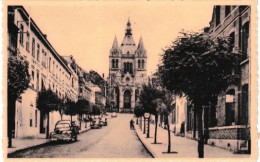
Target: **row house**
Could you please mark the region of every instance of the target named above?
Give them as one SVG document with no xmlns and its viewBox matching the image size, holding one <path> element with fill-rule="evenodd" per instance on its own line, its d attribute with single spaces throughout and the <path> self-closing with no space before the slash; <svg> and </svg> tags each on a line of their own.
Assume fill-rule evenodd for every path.
<svg viewBox="0 0 260 162">
<path fill-rule="evenodd" d="M 46 116 L 40 112 L 36 107 L 36 100 L 38 92 L 44 89 L 50 89 L 61 98 L 67 97 L 76 102 L 78 98 L 78 78 L 70 67 L 66 65 L 60 56 L 47 39 L 47 35 L 43 34 L 42 32 L 27 12 L 22 6 L 8 6 L 8 23 L 12 24 L 11 28 L 7 32 L 19 32 L 15 35 L 18 37 L 9 40 L 16 41 L 15 49 L 23 56 L 24 56 L 29 63 L 29 72 L 31 77 L 30 86 L 21 96 L 19 100 L 16 101 L 15 130 L 13 130 L 15 137 L 36 136 L 45 133 L 47 121 L 46 120 Z M 50 112 L 50 131 L 54 128 L 55 123 L 60 120 L 60 116 L 58 112 Z"/>
<path fill-rule="evenodd" d="M 204 123 L 204 132 L 206 140 L 208 144 L 227 149 L 236 152 L 246 151 L 250 152 L 251 143 L 250 132 L 250 90 L 250 56 L 251 52 L 250 43 L 251 45 L 250 36 L 250 20 L 251 10 L 250 6 L 214 6 L 212 17 L 208 31 L 213 39 L 214 39 L 222 35 L 229 36 L 231 41 L 233 44 L 233 50 L 239 50 L 242 54 L 240 61 L 240 67 L 233 70 L 233 77 L 237 80 L 237 84 L 231 85 L 217 97 L 215 103 L 208 107 L 204 107 L 203 119 Z M 175 118 L 181 118 L 185 125 L 185 136 L 189 138 L 198 138 L 197 120 L 194 114 L 193 105 L 184 97 L 177 99 L 183 102 L 176 102 L 176 111 L 178 111 L 178 107 L 183 108 L 182 112 L 176 112 Z M 183 112 L 185 119 L 182 118 Z"/>
</svg>

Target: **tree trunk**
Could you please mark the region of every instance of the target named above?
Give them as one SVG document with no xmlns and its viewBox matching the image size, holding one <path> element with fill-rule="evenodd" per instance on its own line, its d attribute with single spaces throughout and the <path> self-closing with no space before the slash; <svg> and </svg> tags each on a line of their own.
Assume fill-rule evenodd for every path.
<svg viewBox="0 0 260 162">
<path fill-rule="evenodd" d="M 138 117 L 140 118 L 139 126 L 142 131 L 142 117 Z"/>
<path fill-rule="evenodd" d="M 146 122 L 145 124 L 145 118 L 143 116 L 144 120 L 144 127 L 143 134 L 145 134 L 146 130 L 146 124 L 145 126 Z"/>
<path fill-rule="evenodd" d="M 150 117 L 146 120 L 148 120 L 148 127 L 147 134 L 147 138 L 150 138 Z"/>
<path fill-rule="evenodd" d="M 11 98 L 11 97 L 8 96 L 8 148 L 11 148 L 12 146 L 13 131 L 15 130 L 15 106 L 16 100 Z"/>
<path fill-rule="evenodd" d="M 47 112 L 47 122 L 46 135 L 46 139 L 50 138 L 49 137 L 49 112 Z"/>
<path fill-rule="evenodd" d="M 197 120 L 197 116 L 196 118 L 197 114 L 195 107 L 194 109 L 194 113 L 193 118 L 194 116 L 193 130 L 193 139 L 196 139 L 196 129 L 197 125 L 196 127 Z"/>
<path fill-rule="evenodd" d="M 157 143 L 157 131 L 158 119 L 158 115 L 155 115 L 155 130 L 154 139 L 154 143 Z"/>
<path fill-rule="evenodd" d="M 170 128 L 168 116 L 167 114 L 166 118 L 167 122 L 168 136 L 168 148 L 167 152 L 170 153 L 171 151 L 171 139 Z"/>
<path fill-rule="evenodd" d="M 203 111 L 201 106 L 196 108 L 199 108 L 197 109 L 198 123 L 198 132 L 199 136 L 198 145 L 198 154 L 199 158 L 204 158 L 204 139 L 203 128 L 202 124 L 203 126 L 202 119 L 202 111 Z"/>
<path fill-rule="evenodd" d="M 82 118 L 82 114 L 80 114 L 80 131 L 81 129 L 81 124 Z"/>
<path fill-rule="evenodd" d="M 61 110 L 59 110 L 59 112 L 61 120 L 62 120 L 63 115 L 62 114 Z"/>
</svg>

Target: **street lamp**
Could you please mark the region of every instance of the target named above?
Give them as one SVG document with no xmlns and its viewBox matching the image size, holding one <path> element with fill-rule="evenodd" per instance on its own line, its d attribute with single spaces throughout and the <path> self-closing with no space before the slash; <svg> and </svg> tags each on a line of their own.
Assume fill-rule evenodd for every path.
<svg viewBox="0 0 260 162">
<path fill-rule="evenodd" d="M 148 119 L 148 123 L 147 134 L 147 138 L 151 137 L 150 136 L 150 116 L 151 114 L 147 112 L 144 113 L 144 118 L 147 119 Z M 144 131 L 145 133 L 145 129 L 144 127 Z"/>
</svg>

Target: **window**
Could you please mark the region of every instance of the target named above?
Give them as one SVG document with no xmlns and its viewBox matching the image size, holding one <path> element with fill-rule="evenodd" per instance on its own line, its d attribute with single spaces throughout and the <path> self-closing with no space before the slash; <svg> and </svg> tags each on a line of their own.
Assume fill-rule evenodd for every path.
<svg viewBox="0 0 260 162">
<path fill-rule="evenodd" d="M 144 69 L 144 60 L 142 60 L 142 69 Z"/>
<path fill-rule="evenodd" d="M 140 68 L 140 60 L 138 60 L 138 68 Z"/>
<path fill-rule="evenodd" d="M 32 81 L 32 88 L 34 88 L 34 70 L 32 70 L 32 75 L 31 73 Z"/>
<path fill-rule="evenodd" d="M 36 39 L 32 38 L 32 56 L 35 57 L 35 40 Z"/>
<path fill-rule="evenodd" d="M 232 51 L 235 45 L 235 34 L 233 31 L 229 36 L 230 46 L 231 44 L 230 49 L 230 51 Z"/>
<path fill-rule="evenodd" d="M 42 65 L 45 69 L 46 67 L 47 54 L 46 51 L 45 52 L 42 48 Z"/>
<path fill-rule="evenodd" d="M 37 54 L 36 58 L 39 63 L 40 60 L 40 46 L 41 45 L 37 44 Z"/>
<path fill-rule="evenodd" d="M 23 45 L 24 39 L 23 35 L 24 33 L 24 27 L 21 23 L 20 30 L 20 44 Z"/>
<path fill-rule="evenodd" d="M 49 56 L 49 72 L 51 72 L 51 58 Z"/>
<path fill-rule="evenodd" d="M 234 101 L 235 95 L 235 91 L 236 90 L 232 89 L 226 92 L 226 106 L 225 104 L 226 108 L 225 108 L 226 110 L 226 126 L 233 125 L 235 124 L 235 99 Z"/>
<path fill-rule="evenodd" d="M 112 61 L 112 68 L 115 68 L 115 62 L 113 58 Z"/>
<path fill-rule="evenodd" d="M 53 75 L 55 72 L 55 68 L 54 70 L 55 66 L 55 61 L 53 61 Z"/>
<path fill-rule="evenodd" d="M 225 17 L 226 17 L 230 14 L 231 10 L 231 6 L 225 6 Z"/>
<path fill-rule="evenodd" d="M 216 25 L 217 27 L 220 23 L 220 6 L 216 6 L 216 11 L 215 9 L 216 13 Z"/>
<path fill-rule="evenodd" d="M 116 68 L 118 68 L 118 59 L 116 59 Z"/>
<path fill-rule="evenodd" d="M 27 31 L 26 37 L 27 35 L 26 42 L 26 49 L 29 53 L 29 33 Z"/>
<path fill-rule="evenodd" d="M 37 110 L 35 110 L 35 127 L 37 127 L 37 120 L 38 122 L 37 117 Z"/>
<path fill-rule="evenodd" d="M 39 70 L 35 70 L 37 71 L 37 75 L 36 73 L 37 76 L 36 85 L 36 90 L 39 90 Z"/>
<path fill-rule="evenodd" d="M 58 78 L 58 73 L 57 75 L 58 71 L 58 65 L 56 65 L 56 78 Z"/>
<path fill-rule="evenodd" d="M 248 84 L 246 84 L 242 86 L 242 105 L 241 116 L 242 114 L 241 119 L 242 119 L 240 124 L 242 124 L 247 125 L 248 123 L 248 97 L 249 99 L 248 90 Z"/>
<path fill-rule="evenodd" d="M 249 22 L 248 22 L 244 24 L 242 28 L 242 55 L 243 53 L 242 58 L 244 59 L 248 58 L 248 49 L 249 33 Z"/>
</svg>

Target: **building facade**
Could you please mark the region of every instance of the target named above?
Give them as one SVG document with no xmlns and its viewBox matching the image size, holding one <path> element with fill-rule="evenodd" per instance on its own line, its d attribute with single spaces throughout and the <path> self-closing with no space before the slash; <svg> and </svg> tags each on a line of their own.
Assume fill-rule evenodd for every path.
<svg viewBox="0 0 260 162">
<path fill-rule="evenodd" d="M 250 20 L 251 10 L 250 6 L 215 6 L 213 10 L 213 14 L 212 19 L 210 23 L 210 33 L 213 39 L 214 39 L 221 35 L 229 36 L 234 46 L 232 50 L 238 50 L 242 52 L 239 69 L 235 69 L 232 76 L 238 80 L 237 84 L 231 85 L 223 92 L 218 96 L 216 108 L 210 111 L 215 112 L 215 119 L 213 115 L 211 117 L 214 122 L 210 125 L 209 130 L 209 144 L 215 145 L 221 147 L 237 152 L 242 151 L 250 151 L 250 94 L 250 55 L 251 51 L 250 40 Z"/>
<path fill-rule="evenodd" d="M 147 55 L 146 50 L 143 43 L 142 36 L 140 39 L 138 45 L 136 45 L 132 35 L 131 23 L 128 19 L 125 35 L 123 40 L 121 44 L 119 45 L 115 36 L 113 44 L 110 51 L 109 60 L 109 94 L 108 98 L 111 106 L 114 110 L 121 112 L 133 112 L 134 107 L 141 90 L 143 84 L 148 84 L 147 71 Z"/>
<path fill-rule="evenodd" d="M 78 98 L 78 80 L 73 71 L 67 66 L 47 39 L 47 35 L 43 34 L 42 32 L 27 12 L 22 6 L 8 6 L 8 23 L 13 24 L 8 27 L 8 32 L 12 33 L 17 32 L 17 34 L 12 34 L 12 36 L 17 35 L 17 38 L 12 37 L 11 41 L 17 41 L 13 49 L 27 60 L 29 64 L 29 71 L 31 79 L 29 87 L 21 96 L 16 103 L 15 121 L 14 137 L 20 137 L 35 136 L 46 133 L 47 116 L 39 111 L 36 106 L 37 93 L 44 89 L 50 89 L 61 98 L 67 97 L 76 102 Z M 50 118 L 50 130 L 53 130 L 55 123 L 60 120 L 60 116 L 58 112 L 52 112 L 49 114 Z"/>
<path fill-rule="evenodd" d="M 236 152 L 246 151 L 250 152 L 251 139 L 250 136 L 250 73 L 250 55 L 251 51 L 250 44 L 250 20 L 251 10 L 249 6 L 214 6 L 212 17 L 210 24 L 209 32 L 212 39 L 216 39 L 219 36 L 229 36 L 231 41 L 233 44 L 233 50 L 238 50 L 242 52 L 242 55 L 240 61 L 240 67 L 233 70 L 233 79 L 237 80 L 236 84 L 231 85 L 216 98 L 215 103 L 203 108 L 203 120 L 205 139 L 208 144 L 227 149 Z M 184 96 L 182 98 L 184 105 L 176 99 L 176 107 L 184 107 L 185 116 L 185 136 L 194 139 L 198 138 L 198 122 L 194 111 L 194 107 Z M 175 112 L 177 116 L 181 117 L 182 113 Z"/>
</svg>

